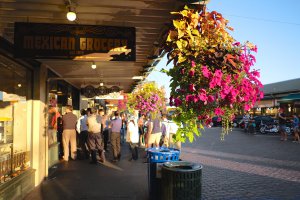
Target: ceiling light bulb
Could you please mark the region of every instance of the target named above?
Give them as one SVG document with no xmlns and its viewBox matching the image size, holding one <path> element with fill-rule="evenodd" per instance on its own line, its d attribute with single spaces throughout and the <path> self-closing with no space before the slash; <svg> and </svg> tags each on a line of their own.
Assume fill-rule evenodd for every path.
<svg viewBox="0 0 300 200">
<path fill-rule="evenodd" d="M 76 13 L 72 11 L 69 11 L 67 14 L 67 18 L 69 21 L 73 21 L 76 20 Z"/>
<path fill-rule="evenodd" d="M 94 69 L 96 69 L 97 65 L 96 67 L 96 64 L 92 64 L 91 68 Z"/>
<path fill-rule="evenodd" d="M 105 85 L 101 82 L 100 85 L 101 86 Z"/>
<path fill-rule="evenodd" d="M 22 85 L 20 83 L 16 86 L 21 87 L 22 87 Z"/>
</svg>

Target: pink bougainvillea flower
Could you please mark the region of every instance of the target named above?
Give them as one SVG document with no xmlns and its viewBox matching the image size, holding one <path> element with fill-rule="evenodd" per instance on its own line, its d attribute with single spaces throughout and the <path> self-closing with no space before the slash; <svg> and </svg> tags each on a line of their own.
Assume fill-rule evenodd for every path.
<svg viewBox="0 0 300 200">
<path fill-rule="evenodd" d="M 186 102 L 190 102 L 193 101 L 193 95 L 188 94 L 188 96 L 187 94 L 185 98 Z"/>
<path fill-rule="evenodd" d="M 190 92 L 196 91 L 195 86 L 194 84 L 189 84 L 189 91 L 192 91 Z"/>
<path fill-rule="evenodd" d="M 233 42 L 233 46 L 240 46 L 240 42 L 235 42 L 234 44 Z"/>
<path fill-rule="evenodd" d="M 196 103 L 200 100 L 199 99 L 197 95 L 194 95 L 193 98 L 193 102 Z"/>
<path fill-rule="evenodd" d="M 202 73 L 204 77 L 209 78 L 211 74 L 211 73 L 207 67 L 208 66 L 202 66 Z"/>
<path fill-rule="evenodd" d="M 214 110 L 215 114 L 215 115 L 219 116 L 224 115 L 225 112 L 220 108 L 217 108 Z"/>
<path fill-rule="evenodd" d="M 183 76 L 185 72 L 185 68 L 181 68 L 180 71 L 180 72 Z"/>
<path fill-rule="evenodd" d="M 251 108 L 251 106 L 247 104 L 244 105 L 244 110 L 247 111 L 249 111 Z"/>
<path fill-rule="evenodd" d="M 221 86 L 222 77 L 223 73 L 222 74 L 221 70 L 216 70 L 212 79 L 209 84 L 210 89 L 215 88 L 215 86 Z"/>
<path fill-rule="evenodd" d="M 250 49 L 253 51 L 257 53 L 257 46 L 255 44 L 253 48 Z"/>
<path fill-rule="evenodd" d="M 193 61 L 191 61 L 191 65 L 193 68 L 196 67 L 196 63 Z"/>
<path fill-rule="evenodd" d="M 220 118 L 219 116 L 217 119 L 217 122 L 221 122 L 222 120 L 221 116 Z"/>
<path fill-rule="evenodd" d="M 249 58 L 251 61 L 252 66 L 256 61 L 256 60 L 255 56 L 254 56 L 250 54 L 249 57 Z"/>
<path fill-rule="evenodd" d="M 260 77 L 260 72 L 259 72 L 256 70 L 252 72 L 253 76 L 258 77 Z"/>
<path fill-rule="evenodd" d="M 195 72 L 194 68 L 193 70 L 192 68 L 189 72 L 189 76 L 192 77 L 194 76 Z"/>
<path fill-rule="evenodd" d="M 220 71 L 219 69 L 215 71 L 214 76 L 220 78 L 222 78 L 223 74 L 221 70 Z"/>
<path fill-rule="evenodd" d="M 210 118 L 205 120 L 205 124 L 206 126 L 210 126 L 212 122 L 212 119 Z"/>
<path fill-rule="evenodd" d="M 210 103 L 214 102 L 215 98 L 213 97 L 215 96 L 209 95 L 207 101 Z"/>
<path fill-rule="evenodd" d="M 261 100 L 263 97 L 264 99 L 264 94 L 261 90 L 259 95 Z"/>
<path fill-rule="evenodd" d="M 177 107 L 181 105 L 182 103 L 182 102 L 179 98 L 175 98 L 174 101 L 174 105 Z"/>
<path fill-rule="evenodd" d="M 198 97 L 201 101 L 206 102 L 208 99 L 207 94 L 205 89 L 200 89 L 199 92 Z"/>
</svg>

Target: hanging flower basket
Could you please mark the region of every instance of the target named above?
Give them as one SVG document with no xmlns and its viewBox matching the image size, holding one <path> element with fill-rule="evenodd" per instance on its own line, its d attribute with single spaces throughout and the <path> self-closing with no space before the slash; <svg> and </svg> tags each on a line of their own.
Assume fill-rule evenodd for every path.
<svg viewBox="0 0 300 200">
<path fill-rule="evenodd" d="M 236 41 L 228 32 L 234 30 L 228 26 L 228 21 L 219 13 L 215 11 L 207 12 L 205 6 L 198 5 L 190 8 L 185 6 L 184 10 L 177 12 L 171 12 L 176 17 L 173 21 L 173 26 L 168 33 L 164 48 L 168 53 L 168 64 L 173 61 L 174 67 L 169 70 L 161 70 L 171 77 L 171 81 L 170 85 L 171 89 L 170 105 L 177 107 L 177 115 L 174 120 L 179 124 L 185 125 L 177 130 L 176 140 L 185 141 L 186 138 L 193 142 L 194 135 L 200 136 L 199 127 L 203 129 L 203 125 L 209 125 L 212 121 L 212 117 L 218 116 L 222 123 L 222 132 L 221 139 L 230 129 L 230 125 L 237 111 L 242 109 L 247 111 L 251 109 L 259 99 L 263 97 L 262 88 L 262 84 L 258 79 L 260 75 L 258 71 L 250 69 L 256 61 L 253 52 L 257 52 L 257 47 L 249 42 L 242 44 Z"/>
<path fill-rule="evenodd" d="M 127 106 L 128 110 L 133 113 L 133 110 L 139 110 L 141 114 L 145 114 L 153 112 L 157 112 L 160 111 L 165 110 L 166 105 L 165 102 L 165 91 L 163 88 L 159 88 L 154 82 L 149 82 L 138 86 L 132 93 L 128 95 Z"/>
</svg>

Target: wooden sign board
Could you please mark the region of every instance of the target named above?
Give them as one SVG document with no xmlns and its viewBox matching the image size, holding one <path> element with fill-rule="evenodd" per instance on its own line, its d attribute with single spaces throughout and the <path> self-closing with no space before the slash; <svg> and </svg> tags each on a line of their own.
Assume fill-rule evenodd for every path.
<svg viewBox="0 0 300 200">
<path fill-rule="evenodd" d="M 15 24 L 14 38 L 15 52 L 15 57 L 42 59 L 67 59 L 82 60 L 105 61 L 136 61 L 136 31 L 134 27 L 118 27 L 110 26 L 88 25 L 66 24 L 27 23 L 17 22 Z"/>
</svg>

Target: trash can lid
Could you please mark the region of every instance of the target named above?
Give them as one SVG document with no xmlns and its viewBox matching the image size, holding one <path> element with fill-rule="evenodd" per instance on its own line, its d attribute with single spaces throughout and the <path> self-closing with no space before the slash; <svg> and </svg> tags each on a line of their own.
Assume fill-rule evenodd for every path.
<svg viewBox="0 0 300 200">
<path fill-rule="evenodd" d="M 192 171 L 202 169 L 202 165 L 195 163 L 184 161 L 176 161 L 172 162 L 167 162 L 163 164 L 163 167 L 169 169 L 167 170 L 178 171 Z"/>
<path fill-rule="evenodd" d="M 159 148 L 155 147 L 153 148 L 149 148 L 145 150 L 148 152 L 179 152 L 180 150 L 173 148 L 169 148 L 161 147 Z"/>
</svg>

